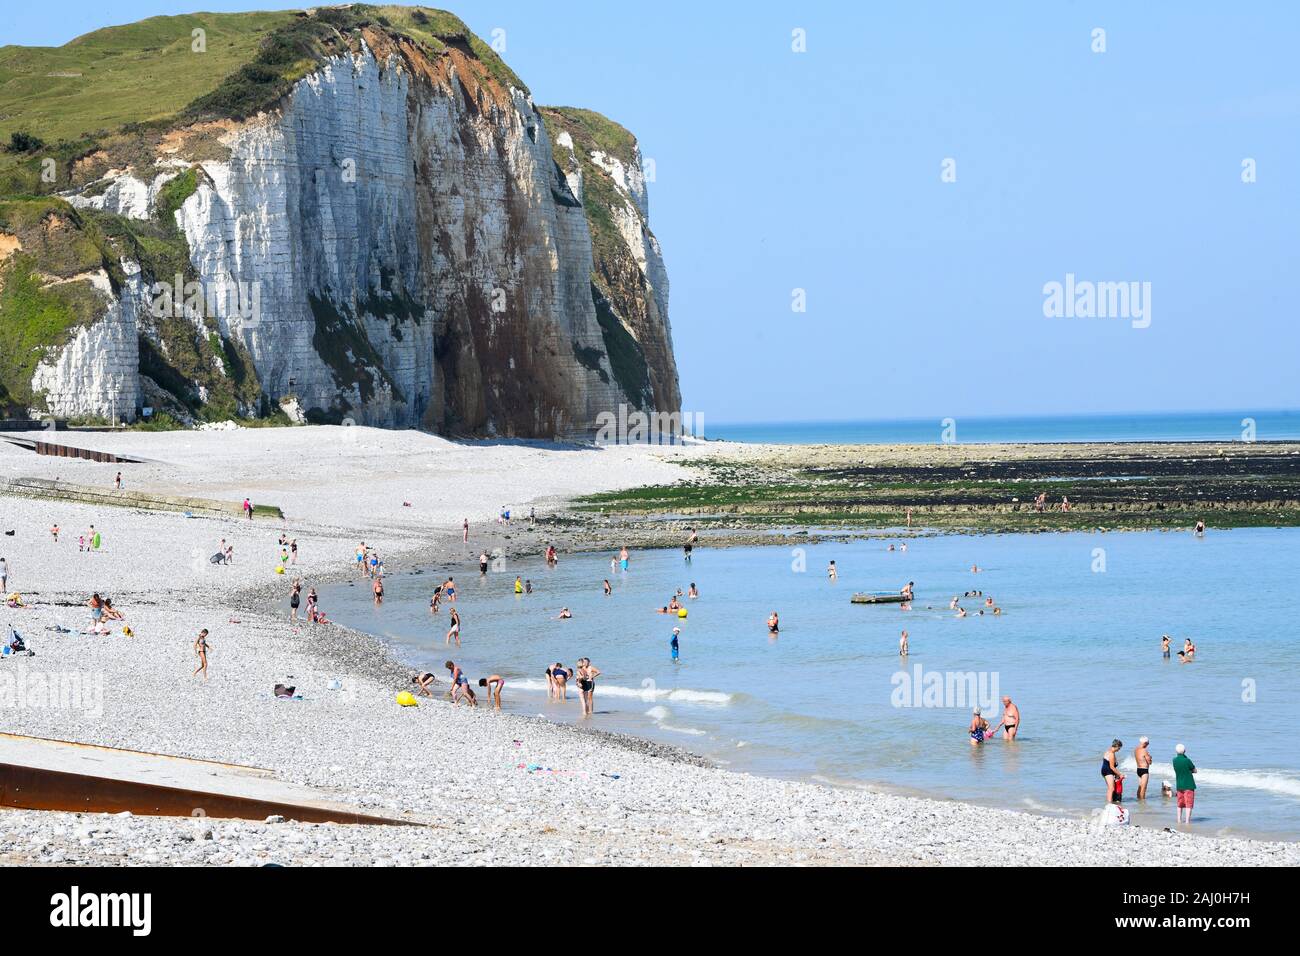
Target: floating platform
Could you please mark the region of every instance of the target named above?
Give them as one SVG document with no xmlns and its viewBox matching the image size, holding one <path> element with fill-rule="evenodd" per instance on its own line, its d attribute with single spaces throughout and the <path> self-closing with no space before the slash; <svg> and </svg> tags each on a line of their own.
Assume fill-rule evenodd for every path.
<svg viewBox="0 0 1300 956">
<path fill-rule="evenodd" d="M 135 815 L 226 818 L 264 820 L 272 815 L 302 822 L 383 825 L 421 825 L 432 821 L 368 815 L 333 799 L 330 794 L 277 779 L 273 770 L 58 740 L 0 733 L 0 807 L 98 813 L 130 812 Z"/>
<path fill-rule="evenodd" d="M 874 593 L 860 592 L 854 594 L 851 599 L 852 604 L 875 604 L 904 603 L 910 599 L 899 593 Z"/>
</svg>

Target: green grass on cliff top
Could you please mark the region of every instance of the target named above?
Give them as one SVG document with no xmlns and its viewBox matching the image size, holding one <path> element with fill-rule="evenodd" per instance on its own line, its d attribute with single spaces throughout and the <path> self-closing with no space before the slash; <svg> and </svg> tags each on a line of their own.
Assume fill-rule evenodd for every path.
<svg viewBox="0 0 1300 956">
<path fill-rule="evenodd" d="M 232 76 L 264 55 L 264 40 L 276 33 L 296 41 L 295 26 L 305 21 L 296 11 L 208 13 L 153 17 L 131 24 L 108 27 L 83 35 L 60 47 L 0 46 L 0 142 L 7 143 L 15 130 L 33 134 L 49 145 L 118 129 L 126 124 L 164 121 L 182 114 L 190 104 L 230 83 Z M 444 11 L 418 7 L 357 5 L 345 12 L 322 7 L 317 18 L 336 24 L 370 19 L 376 26 L 411 37 L 436 52 L 445 46 L 444 40 L 460 35 L 496 79 L 527 89 L 490 46 L 472 33 L 458 17 Z M 310 59 L 280 57 L 275 64 L 282 81 L 293 81 L 310 70 Z M 206 53 L 192 51 L 192 31 L 201 27 L 206 33 Z M 0 165 L 13 158 L 0 153 Z"/>
<path fill-rule="evenodd" d="M 292 20 L 291 11 L 270 13 L 198 14 L 154 17 L 126 25 L 102 28 L 59 47 L 0 46 L 0 138 L 7 142 L 12 131 L 24 129 L 50 144 L 117 128 L 125 124 L 163 119 L 177 114 L 193 100 L 217 87 L 226 76 L 256 56 L 261 41 L 271 30 Z M 193 29 L 206 30 L 206 53 L 191 51 Z"/>
</svg>

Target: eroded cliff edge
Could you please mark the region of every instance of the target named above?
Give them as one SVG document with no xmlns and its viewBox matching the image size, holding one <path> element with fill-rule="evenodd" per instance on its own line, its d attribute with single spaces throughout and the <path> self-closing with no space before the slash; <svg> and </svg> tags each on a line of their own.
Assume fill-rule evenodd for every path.
<svg viewBox="0 0 1300 956">
<path fill-rule="evenodd" d="M 583 433 L 620 404 L 676 412 L 680 402 L 668 317 L 668 283 L 657 241 L 649 229 L 645 171 L 634 136 L 599 115 L 568 108 L 537 108 L 520 80 L 453 16 L 420 8 L 352 7 L 288 14 L 259 41 L 256 56 L 168 121 L 153 121 L 38 151 L 0 176 L 0 307 L 1 401 L 13 409 L 77 418 L 129 418 L 144 404 L 185 419 L 276 416 L 430 429 L 444 433 L 532 437 Z M 49 156 L 56 156 L 56 182 L 48 189 L 21 178 Z"/>
</svg>

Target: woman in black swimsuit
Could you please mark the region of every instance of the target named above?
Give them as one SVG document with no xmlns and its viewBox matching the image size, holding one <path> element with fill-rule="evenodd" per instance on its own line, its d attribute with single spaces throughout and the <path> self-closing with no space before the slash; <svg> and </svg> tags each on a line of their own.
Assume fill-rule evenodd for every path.
<svg viewBox="0 0 1300 956">
<path fill-rule="evenodd" d="M 300 604 L 301 584 L 301 580 L 295 580 L 291 588 L 290 602 L 291 610 L 291 621 L 297 622 L 298 612 Z"/>
<path fill-rule="evenodd" d="M 1106 783 L 1107 789 L 1106 804 L 1114 802 L 1116 782 L 1123 779 L 1117 768 L 1117 754 L 1123 745 L 1119 739 L 1114 739 L 1111 746 L 1103 755 L 1100 770 L 1102 776 Z"/>
</svg>

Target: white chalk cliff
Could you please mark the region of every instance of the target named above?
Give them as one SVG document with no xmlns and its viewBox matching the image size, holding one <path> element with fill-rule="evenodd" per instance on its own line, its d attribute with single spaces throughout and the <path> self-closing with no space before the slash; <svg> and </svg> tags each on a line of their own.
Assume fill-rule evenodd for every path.
<svg viewBox="0 0 1300 956">
<path fill-rule="evenodd" d="M 314 419 L 430 429 L 446 433 L 542 436 L 583 433 L 620 404 L 676 412 L 680 402 L 668 320 L 668 281 L 657 241 L 648 229 L 648 204 L 639 150 L 631 163 L 589 148 L 585 159 L 608 175 L 620 202 L 609 212 L 633 269 L 621 278 L 602 277 L 583 200 L 583 167 L 560 168 L 545 118 L 526 92 L 486 78 L 469 47 L 451 43 L 436 59 L 382 32 L 368 31 L 355 50 L 324 61 L 271 111 L 219 127 L 219 158 L 181 134 L 152 168 L 112 170 L 91 188 L 65 191 L 71 205 L 139 220 L 157 215 L 160 194 L 172 177 L 192 169 L 197 185 L 174 213 L 190 257 L 184 280 L 202 283 L 205 305 L 186 314 L 204 340 L 214 335 L 248 357 L 260 396 L 240 401 L 245 415 L 289 404 Z M 166 359 L 169 345 L 150 312 L 153 279 L 172 284 L 173 276 L 141 276 L 139 264 L 126 262 L 101 318 L 43 357 L 31 385 L 52 415 L 127 417 L 168 383 L 142 379 L 136 343 Z M 576 148 L 566 132 L 561 147 Z"/>
</svg>

